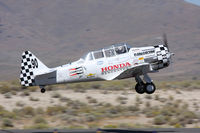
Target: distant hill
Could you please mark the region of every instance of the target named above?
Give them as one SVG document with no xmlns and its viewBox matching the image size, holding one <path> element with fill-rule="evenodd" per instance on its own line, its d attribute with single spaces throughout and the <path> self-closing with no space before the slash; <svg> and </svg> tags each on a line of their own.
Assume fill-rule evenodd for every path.
<svg viewBox="0 0 200 133">
<path fill-rule="evenodd" d="M 180 78 L 196 77 L 200 77 L 200 58 L 199 54 L 200 50 L 200 7 L 194 5 L 181 0 L 108 0 L 72 0 L 50 0 L 46 1 L 42 0 L 33 1 L 29 0 L 19 0 L 15 1 L 11 0 L 0 0 L 0 80 L 14 79 L 18 78 L 20 69 L 20 60 L 22 51 L 29 50 L 38 56 L 47 66 L 54 67 L 79 58 L 83 54 L 91 50 L 98 49 L 111 44 L 119 42 L 127 42 L 133 46 L 137 46 L 152 45 L 156 37 L 160 36 L 165 31 L 168 35 L 169 43 L 171 50 L 175 53 L 174 64 L 169 68 L 156 75 L 163 77 L 173 78 L 182 77 Z"/>
</svg>

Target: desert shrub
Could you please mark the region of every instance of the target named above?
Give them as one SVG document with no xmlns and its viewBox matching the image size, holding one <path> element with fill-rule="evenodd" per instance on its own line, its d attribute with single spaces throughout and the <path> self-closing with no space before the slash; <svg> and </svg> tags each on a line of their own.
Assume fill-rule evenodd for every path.
<svg viewBox="0 0 200 133">
<path fill-rule="evenodd" d="M 94 123 L 89 123 L 88 126 L 90 129 L 96 129 L 100 126 L 98 124 Z"/>
<path fill-rule="evenodd" d="M 60 99 L 58 99 L 62 102 L 65 102 L 70 101 L 70 98 L 64 97 L 60 97 Z"/>
<path fill-rule="evenodd" d="M 120 104 L 127 104 L 127 101 L 120 101 Z"/>
<path fill-rule="evenodd" d="M 126 104 L 127 102 L 125 101 L 129 98 L 120 96 L 119 97 L 118 96 L 116 100 L 121 104 Z"/>
<path fill-rule="evenodd" d="M 0 86 L 0 93 L 3 94 L 7 93 L 13 90 L 7 85 L 4 84 Z"/>
<path fill-rule="evenodd" d="M 0 110 L 0 116 L 3 118 L 15 119 L 16 118 L 16 114 L 12 112 L 6 110 L 2 110 L 1 112 Z"/>
<path fill-rule="evenodd" d="M 186 81 L 187 82 L 183 82 L 182 85 L 184 88 L 187 88 L 191 86 L 191 83 Z"/>
<path fill-rule="evenodd" d="M 38 88 L 39 87 L 32 87 L 28 88 L 30 92 L 36 92 Z"/>
<path fill-rule="evenodd" d="M 106 94 L 105 95 L 109 93 L 107 92 L 109 91 L 106 90 L 102 91 L 102 94 Z"/>
<path fill-rule="evenodd" d="M 22 101 L 18 101 L 17 103 L 16 101 L 16 106 L 21 107 L 23 107 L 25 105 Z"/>
<path fill-rule="evenodd" d="M 188 106 L 190 106 L 186 103 L 185 102 L 182 106 L 182 109 L 188 109 Z"/>
<path fill-rule="evenodd" d="M 97 84 L 92 84 L 91 87 L 95 89 L 100 89 L 101 88 L 101 84 L 99 84 L 95 83 Z"/>
<path fill-rule="evenodd" d="M 166 124 L 167 121 L 165 120 L 164 116 L 160 115 L 158 116 L 156 116 L 153 121 L 155 125 L 161 125 Z"/>
<path fill-rule="evenodd" d="M 85 118 L 86 122 L 92 122 L 96 120 L 96 117 L 93 115 L 86 115 Z"/>
<path fill-rule="evenodd" d="M 178 122 L 179 124 L 179 119 L 177 118 L 172 118 L 174 119 L 170 119 L 169 123 L 168 121 L 169 125 L 173 126 L 177 124 Z"/>
<path fill-rule="evenodd" d="M 90 98 L 89 100 L 88 98 L 88 103 L 98 103 L 98 101 L 94 98 Z"/>
<path fill-rule="evenodd" d="M 29 100 L 32 101 L 39 101 L 39 98 L 30 97 Z"/>
<path fill-rule="evenodd" d="M 34 108 L 33 108 L 29 106 L 22 108 L 21 110 L 24 115 L 30 116 L 34 116 L 35 115 L 35 111 Z"/>
<path fill-rule="evenodd" d="M 80 125 L 72 125 L 67 128 L 69 129 L 85 129 L 85 127 Z"/>
<path fill-rule="evenodd" d="M 46 112 L 48 115 L 55 115 L 61 113 L 65 113 L 66 111 L 66 107 L 62 106 L 55 106 L 51 107 L 47 107 Z"/>
<path fill-rule="evenodd" d="M 134 112 L 139 111 L 141 109 L 137 106 L 129 106 L 128 109 L 129 111 Z"/>
<path fill-rule="evenodd" d="M 164 103 L 168 100 L 165 98 L 159 98 L 159 101 L 162 103 Z"/>
<path fill-rule="evenodd" d="M 181 91 L 180 92 L 177 88 L 176 90 L 176 94 L 182 94 Z"/>
<path fill-rule="evenodd" d="M 41 123 L 46 124 L 47 124 L 47 122 L 43 117 L 39 116 L 38 116 L 34 119 L 34 123 L 37 124 Z"/>
<path fill-rule="evenodd" d="M 181 124 L 177 123 L 174 125 L 174 128 L 182 128 Z"/>
<path fill-rule="evenodd" d="M 156 94 L 154 99 L 157 100 L 159 100 L 159 96 L 160 95 Z"/>
<path fill-rule="evenodd" d="M 170 101 L 173 101 L 174 99 L 174 97 L 170 95 L 169 98 Z"/>
<path fill-rule="evenodd" d="M 9 92 L 13 95 L 17 95 L 17 93 L 18 92 L 14 91 Z"/>
<path fill-rule="evenodd" d="M 29 96 L 30 94 L 31 93 L 27 90 L 23 92 L 19 95 L 22 96 Z"/>
<path fill-rule="evenodd" d="M 48 124 L 43 123 L 40 123 L 36 124 L 33 125 L 33 126 L 27 128 L 34 129 L 48 129 L 49 128 Z"/>
<path fill-rule="evenodd" d="M 58 92 L 54 92 L 52 95 L 53 98 L 60 98 L 61 96 Z"/>
<path fill-rule="evenodd" d="M 4 120 L 3 118 L 2 124 L 2 128 L 14 127 L 12 126 L 14 126 L 11 120 L 6 118 Z"/>
<path fill-rule="evenodd" d="M 117 101 L 121 101 L 126 100 L 129 98 L 120 96 L 118 98 L 117 96 Z"/>
<path fill-rule="evenodd" d="M 146 108 L 152 107 L 151 106 L 151 105 L 149 101 L 145 103 Z"/>
<path fill-rule="evenodd" d="M 152 96 L 150 95 L 145 95 L 145 98 L 148 99 L 152 99 Z"/>
<path fill-rule="evenodd" d="M 133 125 L 132 125 L 128 123 L 121 123 L 117 126 L 119 126 L 119 128 L 125 128 L 125 129 L 129 128 L 133 128 Z"/>
<path fill-rule="evenodd" d="M 82 88 L 83 89 L 77 88 L 76 89 L 75 87 L 74 92 L 82 93 L 86 93 L 86 89 Z"/>
<path fill-rule="evenodd" d="M 190 111 L 184 111 L 181 115 L 186 119 L 193 119 L 198 118 L 196 114 Z"/>
<path fill-rule="evenodd" d="M 10 99 L 12 97 L 10 92 L 6 93 L 4 95 L 5 98 Z"/>
<path fill-rule="evenodd" d="M 44 112 L 43 108 L 39 107 L 35 109 L 36 114 L 44 114 Z"/>
<path fill-rule="evenodd" d="M 111 125 L 105 125 L 104 128 L 118 128 L 118 126 L 117 125 L 113 125 L 109 124 Z"/>
<path fill-rule="evenodd" d="M 136 96 L 136 103 L 141 104 L 142 104 L 142 102 L 139 96 Z"/>
<path fill-rule="evenodd" d="M 82 83 L 78 83 L 74 84 L 74 89 L 83 89 L 84 87 Z"/>
</svg>

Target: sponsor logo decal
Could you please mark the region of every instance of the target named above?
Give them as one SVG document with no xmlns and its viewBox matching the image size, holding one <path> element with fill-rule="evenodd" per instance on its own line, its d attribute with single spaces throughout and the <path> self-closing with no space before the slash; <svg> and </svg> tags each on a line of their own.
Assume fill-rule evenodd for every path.
<svg viewBox="0 0 200 133">
<path fill-rule="evenodd" d="M 145 57 L 140 57 L 139 60 L 143 60 L 144 58 Z"/>
<path fill-rule="evenodd" d="M 155 53 L 155 50 L 153 49 L 145 49 L 147 50 L 143 50 L 140 52 L 135 53 L 134 56 L 142 56 L 143 55 Z"/>
<path fill-rule="evenodd" d="M 79 75 L 83 74 L 83 68 L 81 67 L 76 67 L 78 68 L 73 68 L 69 69 L 69 75 L 72 76 Z"/>
<path fill-rule="evenodd" d="M 109 66 L 102 68 L 101 67 L 101 71 L 103 75 L 106 74 L 118 71 L 123 70 L 125 70 L 129 68 L 130 66 L 131 68 L 131 64 L 128 62 L 124 63 L 118 64 L 110 66 Z"/>
<path fill-rule="evenodd" d="M 87 78 L 89 78 L 95 77 L 95 74 L 91 73 L 90 72 L 87 76 L 86 74 Z"/>
</svg>

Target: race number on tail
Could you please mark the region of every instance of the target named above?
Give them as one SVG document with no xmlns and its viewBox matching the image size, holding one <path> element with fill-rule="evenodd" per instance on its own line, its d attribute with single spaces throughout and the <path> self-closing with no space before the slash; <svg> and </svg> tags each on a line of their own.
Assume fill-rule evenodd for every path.
<svg viewBox="0 0 200 133">
<path fill-rule="evenodd" d="M 48 70 L 49 68 L 44 65 L 38 58 L 29 51 L 26 51 L 22 53 L 21 67 L 21 71 L 20 78 L 22 87 L 23 86 L 32 86 L 36 85 L 34 80 L 35 76 L 44 71 Z"/>
</svg>

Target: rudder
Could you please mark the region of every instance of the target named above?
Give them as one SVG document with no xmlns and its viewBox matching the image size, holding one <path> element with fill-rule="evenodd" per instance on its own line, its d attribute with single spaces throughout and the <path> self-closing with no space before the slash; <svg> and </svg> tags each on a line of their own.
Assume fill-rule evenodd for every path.
<svg viewBox="0 0 200 133">
<path fill-rule="evenodd" d="M 35 74 L 36 76 L 38 72 L 39 73 L 48 69 L 38 58 L 29 51 L 26 51 L 22 53 L 21 67 L 21 71 L 20 78 L 22 87 L 23 86 L 32 86 L 36 85 L 34 78 L 35 78 Z"/>
</svg>

